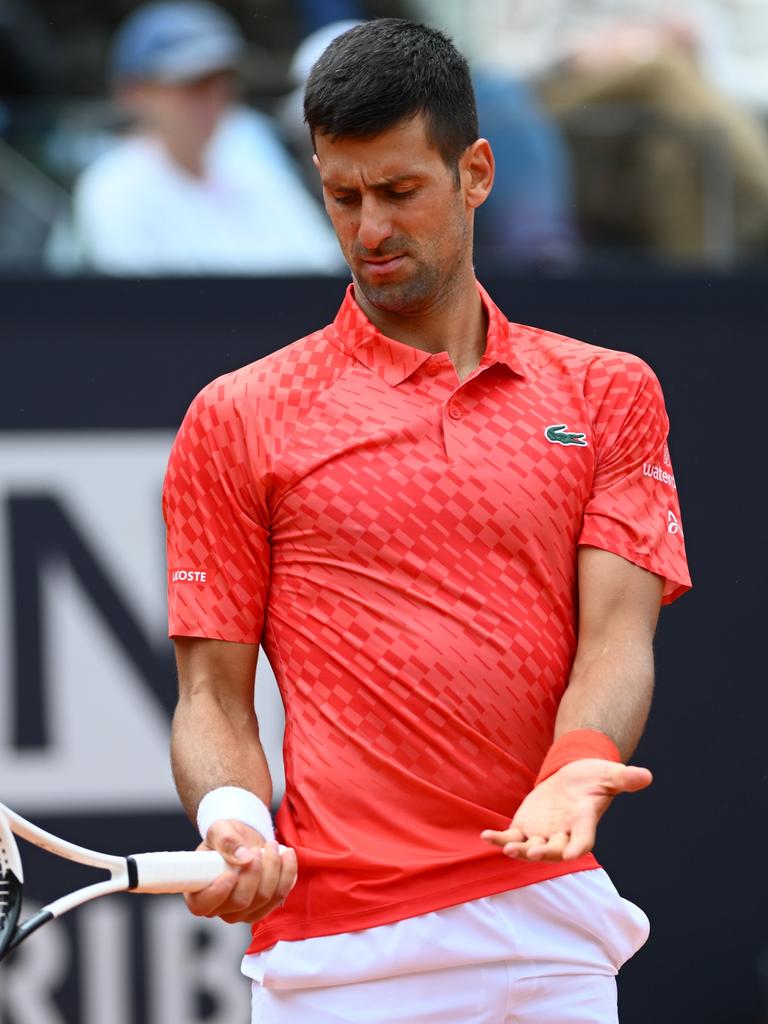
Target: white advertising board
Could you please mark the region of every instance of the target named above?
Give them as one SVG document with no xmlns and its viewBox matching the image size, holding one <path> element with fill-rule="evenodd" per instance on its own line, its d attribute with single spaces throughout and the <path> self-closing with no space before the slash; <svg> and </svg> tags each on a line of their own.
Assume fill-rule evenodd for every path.
<svg viewBox="0 0 768 1024">
<path fill-rule="evenodd" d="M 100 835 L 99 815 L 112 822 L 101 843 L 108 852 L 130 853 L 153 845 L 153 830 L 159 819 L 178 817 L 180 810 L 170 770 L 168 744 L 175 685 L 172 649 L 166 630 L 164 531 L 160 506 L 161 484 L 173 433 L 141 430 L 114 432 L 36 432 L 0 435 L 0 799 L 34 820 L 53 818 L 64 837 L 83 842 L 67 823 L 89 818 L 91 835 Z M 248 1018 L 248 983 L 237 975 L 248 929 L 192 918 L 179 897 L 119 897 L 91 904 L 42 930 L 0 969 L 0 1024 L 194 1024 L 243 1024 Z M 276 800 L 282 796 L 282 706 L 272 672 L 262 651 L 256 681 L 256 705 L 262 739 L 272 768 Z M 56 862 L 50 859 L 46 886 L 58 887 Z M 126 835 L 136 840 L 130 849 L 114 848 Z"/>
</svg>

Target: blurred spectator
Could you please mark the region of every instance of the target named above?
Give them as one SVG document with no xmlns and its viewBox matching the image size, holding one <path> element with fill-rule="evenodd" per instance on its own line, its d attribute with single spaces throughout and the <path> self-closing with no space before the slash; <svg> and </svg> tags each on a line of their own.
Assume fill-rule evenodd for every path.
<svg viewBox="0 0 768 1024">
<path fill-rule="evenodd" d="M 496 170 L 493 188 L 487 200 L 476 212 L 475 229 L 478 251 L 494 259 L 502 266 L 534 265 L 550 268 L 566 267 L 578 261 L 581 247 L 575 223 L 570 162 L 566 146 L 558 128 L 542 109 L 532 92 L 523 82 L 476 68 L 473 72 L 480 131 L 491 143 L 496 159 Z"/>
<path fill-rule="evenodd" d="M 506 266 L 533 264 L 552 266 L 570 265 L 577 257 L 579 248 L 571 210 L 570 178 L 567 153 L 558 131 L 542 113 L 528 88 L 506 76 L 478 70 L 473 74 L 481 132 L 489 139 L 496 155 L 496 175 L 491 196 L 476 213 L 475 230 L 479 258 L 489 257 Z M 360 22 L 356 20 L 342 20 L 319 28 L 304 40 L 294 54 L 290 72 L 295 88 L 282 104 L 278 114 L 284 134 L 302 161 L 308 181 L 319 183 L 312 162 L 311 140 L 303 120 L 303 94 L 305 82 L 314 63 L 334 38 Z"/>
<path fill-rule="evenodd" d="M 763 116 L 768 115 L 768 2 L 764 0 L 701 0 L 700 27 L 698 47 L 703 68 L 710 80 L 729 96 Z"/>
<path fill-rule="evenodd" d="M 299 160 L 307 183 L 317 197 L 322 201 L 322 191 L 318 174 L 313 163 L 313 151 L 310 135 L 304 120 L 304 87 L 312 67 L 326 48 L 337 36 L 361 23 L 361 18 L 334 21 L 314 30 L 300 44 L 293 55 L 288 76 L 295 87 L 278 106 L 276 113 L 283 136 Z"/>
<path fill-rule="evenodd" d="M 105 272 L 125 275 L 219 273 L 267 274 L 329 272 L 342 268 L 341 254 L 322 212 L 304 188 L 268 117 L 237 104 L 236 71 L 246 45 L 230 15 L 202 0 L 160 0 L 137 9 L 119 29 L 112 49 L 111 70 L 119 101 L 135 122 L 135 132 L 89 166 L 76 185 L 73 203 L 73 228 L 76 245 L 86 266 Z"/>
<path fill-rule="evenodd" d="M 569 128 L 576 147 L 581 218 L 589 231 L 613 230 L 669 258 L 690 260 L 725 253 L 730 243 L 744 253 L 764 253 L 768 240 L 768 142 L 763 124 L 728 99 L 707 80 L 703 57 L 713 3 L 682 0 L 672 10 L 664 0 L 478 0 L 414 1 L 416 7 L 430 9 L 432 20 L 447 29 L 465 50 L 488 68 L 518 75 L 533 83 L 545 106 Z"/>
</svg>

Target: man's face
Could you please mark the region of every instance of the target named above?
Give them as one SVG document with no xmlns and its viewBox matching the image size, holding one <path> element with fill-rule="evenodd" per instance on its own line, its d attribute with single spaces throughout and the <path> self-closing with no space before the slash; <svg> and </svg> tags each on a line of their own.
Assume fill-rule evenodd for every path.
<svg viewBox="0 0 768 1024">
<path fill-rule="evenodd" d="M 319 133 L 315 136 L 316 163 L 321 177 L 326 208 L 357 286 L 373 306 L 393 313 L 415 313 L 431 306 L 471 260 L 472 233 L 471 207 L 478 204 L 467 198 L 472 178 L 464 169 L 466 155 L 459 160 L 460 185 L 440 154 L 428 141 L 423 117 L 417 116 L 371 138 L 347 138 L 334 141 Z"/>
<path fill-rule="evenodd" d="M 138 83 L 124 92 L 123 100 L 144 125 L 168 140 L 179 139 L 185 146 L 204 148 L 210 140 L 221 118 L 233 101 L 235 93 L 233 72 L 221 70 L 189 82 L 171 84 L 151 82 Z"/>
</svg>

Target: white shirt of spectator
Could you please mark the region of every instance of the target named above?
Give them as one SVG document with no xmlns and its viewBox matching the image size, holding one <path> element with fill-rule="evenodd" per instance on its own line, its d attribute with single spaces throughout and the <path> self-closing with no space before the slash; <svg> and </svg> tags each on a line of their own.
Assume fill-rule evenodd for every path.
<svg viewBox="0 0 768 1024">
<path fill-rule="evenodd" d="M 158 141 L 138 135 L 119 142 L 85 171 L 76 185 L 73 200 L 73 215 L 76 243 L 86 265 L 102 272 L 125 276 L 193 274 L 247 274 L 335 273 L 345 268 L 337 242 L 324 214 L 304 186 L 266 116 L 244 108 L 236 108 L 220 123 L 206 155 L 207 170 L 204 178 L 195 178 L 175 164 Z"/>
<path fill-rule="evenodd" d="M 407 0 L 411 14 L 444 29 L 474 66 L 527 79 L 535 79 L 546 74 L 584 41 L 622 20 L 653 25 L 672 15 L 689 21 L 694 32 L 701 36 L 708 36 L 719 27 L 718 17 L 737 8 L 767 8 L 767 0 L 677 0 L 673 5 L 667 0 Z"/>
</svg>

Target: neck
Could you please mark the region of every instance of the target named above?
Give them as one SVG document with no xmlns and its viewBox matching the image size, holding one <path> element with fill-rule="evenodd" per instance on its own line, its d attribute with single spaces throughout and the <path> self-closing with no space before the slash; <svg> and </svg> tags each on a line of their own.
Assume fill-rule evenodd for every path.
<svg viewBox="0 0 768 1024">
<path fill-rule="evenodd" d="M 172 161 L 193 178 L 204 179 L 206 173 L 205 162 L 205 154 L 206 148 L 195 144 L 186 144 L 182 139 L 166 136 L 161 140 Z"/>
<path fill-rule="evenodd" d="M 462 380 L 476 369 L 485 351 L 487 331 L 487 315 L 478 291 L 472 266 L 454 280 L 453 285 L 436 296 L 424 307 L 412 312 L 404 313 L 381 309 L 369 302 L 360 286 L 355 281 L 355 298 L 368 319 L 386 336 L 418 349 L 433 353 L 444 351 L 450 356 L 458 376 Z"/>
</svg>

